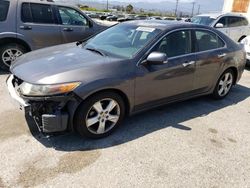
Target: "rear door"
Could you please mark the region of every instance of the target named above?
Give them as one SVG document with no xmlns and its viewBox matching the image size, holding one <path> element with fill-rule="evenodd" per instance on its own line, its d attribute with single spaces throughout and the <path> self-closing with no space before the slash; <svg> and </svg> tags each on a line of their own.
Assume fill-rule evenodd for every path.
<svg viewBox="0 0 250 188">
<path fill-rule="evenodd" d="M 242 36 L 246 36 L 250 34 L 249 28 L 248 25 L 248 21 L 243 17 L 232 16 L 228 17 L 228 22 L 229 32 L 231 37 L 235 42 L 239 42 Z"/>
<path fill-rule="evenodd" d="M 17 32 L 19 35 L 18 37 L 22 38 L 26 41 L 30 43 L 32 45 L 32 49 L 37 49 L 49 46 L 57 45 L 62 43 L 60 28 L 57 24 L 56 15 L 55 16 L 54 6 L 50 4 L 44 4 L 24 2 L 22 4 L 19 0 L 17 16 Z"/>
<path fill-rule="evenodd" d="M 216 34 L 207 30 L 202 30 L 198 29 L 200 30 L 195 30 L 194 29 L 193 34 L 195 38 L 196 50 L 195 48 L 196 54 L 196 68 L 194 85 L 195 89 L 198 93 L 204 93 L 210 90 L 217 78 L 217 76 L 227 57 L 227 50 L 226 45 L 222 39 Z"/>
<path fill-rule="evenodd" d="M 231 38 L 236 42 L 238 42 L 240 38 L 244 35 L 244 32 L 246 32 L 246 26 L 242 25 L 243 22 L 242 21 L 241 17 L 234 16 L 230 16 L 229 18 L 228 16 L 228 25 L 230 38 Z"/>
<path fill-rule="evenodd" d="M 62 34 L 63 41 L 66 43 L 82 40 L 87 38 L 93 34 L 94 33 L 93 28 L 91 23 L 81 12 L 76 9 L 70 7 L 62 6 L 58 6 L 57 9 L 57 14 L 59 18 L 60 28 L 60 30 Z"/>
</svg>

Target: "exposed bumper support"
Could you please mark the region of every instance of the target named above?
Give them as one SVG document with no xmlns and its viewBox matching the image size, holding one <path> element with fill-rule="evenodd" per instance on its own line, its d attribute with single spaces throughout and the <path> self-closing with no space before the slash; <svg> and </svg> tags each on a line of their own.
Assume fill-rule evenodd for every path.
<svg viewBox="0 0 250 188">
<path fill-rule="evenodd" d="M 18 105 L 20 109 L 28 113 L 34 120 L 37 125 L 38 129 L 43 133 L 51 133 L 67 131 L 69 129 L 70 119 L 72 119 L 69 114 L 67 105 L 68 101 L 75 102 L 78 100 L 74 98 L 74 95 L 57 96 L 47 97 L 42 97 L 36 98 L 20 96 L 16 90 L 13 82 L 14 76 L 12 75 L 6 80 L 7 84 L 8 90 L 11 96 L 14 100 L 13 101 Z"/>
</svg>

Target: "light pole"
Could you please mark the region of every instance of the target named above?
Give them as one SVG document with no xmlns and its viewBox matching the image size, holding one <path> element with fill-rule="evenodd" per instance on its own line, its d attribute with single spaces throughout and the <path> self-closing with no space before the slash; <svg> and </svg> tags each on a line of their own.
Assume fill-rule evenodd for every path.
<svg viewBox="0 0 250 188">
<path fill-rule="evenodd" d="M 193 4 L 192 9 L 192 18 L 194 14 L 194 10 L 195 2 L 192 2 L 192 6 Z"/>
<path fill-rule="evenodd" d="M 201 5 L 199 3 L 198 8 L 198 14 L 197 12 L 198 16 L 200 13 L 200 9 Z"/>
<path fill-rule="evenodd" d="M 176 0 L 176 4 L 175 13 L 176 18 L 177 16 L 177 12 L 178 8 L 179 0 Z"/>
<path fill-rule="evenodd" d="M 109 4 L 108 0 L 107 1 L 107 12 L 109 9 Z"/>
</svg>

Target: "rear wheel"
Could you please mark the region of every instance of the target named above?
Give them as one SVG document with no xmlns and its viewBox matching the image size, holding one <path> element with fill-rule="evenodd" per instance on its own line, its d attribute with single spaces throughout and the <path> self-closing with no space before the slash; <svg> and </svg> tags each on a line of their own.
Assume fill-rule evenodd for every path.
<svg viewBox="0 0 250 188">
<path fill-rule="evenodd" d="M 228 95 L 233 85 L 233 84 L 235 77 L 234 73 L 230 68 L 229 70 L 225 71 L 222 75 L 218 81 L 213 93 L 213 97 L 217 99 L 222 99 Z"/>
<path fill-rule="evenodd" d="M 14 44 L 8 44 L 1 47 L 0 48 L 0 68 L 4 70 L 8 71 L 11 65 L 16 59 L 17 58 L 27 52 L 27 50 L 22 46 L 18 44 L 12 43 Z"/>
<path fill-rule="evenodd" d="M 77 131 L 83 136 L 91 138 L 102 138 L 107 136 L 111 134 L 121 123 L 125 115 L 125 106 L 123 101 L 121 97 L 114 93 L 109 92 L 105 92 L 93 96 L 89 98 L 84 102 L 82 103 L 77 112 L 75 118 L 75 123 Z"/>
</svg>

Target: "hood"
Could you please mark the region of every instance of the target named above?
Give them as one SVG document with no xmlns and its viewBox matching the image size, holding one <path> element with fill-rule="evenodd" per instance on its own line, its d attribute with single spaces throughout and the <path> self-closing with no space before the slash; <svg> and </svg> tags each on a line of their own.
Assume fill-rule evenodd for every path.
<svg viewBox="0 0 250 188">
<path fill-rule="evenodd" d="M 31 52 L 20 57 L 11 67 L 11 72 L 16 76 L 26 82 L 34 84 L 53 84 L 69 82 L 80 81 L 89 81 L 87 80 L 94 76 L 98 77 L 110 70 L 111 63 L 119 61 L 121 59 L 106 57 L 94 52 L 83 49 L 81 45 L 77 47 L 75 43 L 71 43 L 69 44 L 61 45 L 47 48 Z"/>
</svg>

